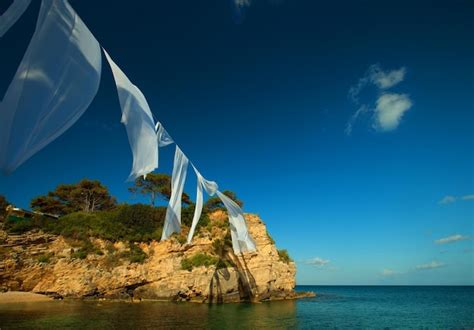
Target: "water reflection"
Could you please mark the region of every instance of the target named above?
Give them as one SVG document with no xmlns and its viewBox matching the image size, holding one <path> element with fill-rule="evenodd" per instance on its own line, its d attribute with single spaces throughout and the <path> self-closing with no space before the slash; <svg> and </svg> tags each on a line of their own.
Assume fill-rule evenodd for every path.
<svg viewBox="0 0 474 330">
<path fill-rule="evenodd" d="M 296 301 L 290 301 L 272 302 L 259 304 L 233 304 L 215 305 L 184 303 L 146 302 L 136 303 L 119 302 L 53 301 L 44 303 L 33 303 L 11 304 L 1 306 L 0 315 L 0 326 L 1 330 L 15 328 L 64 328 L 69 327 L 90 329 L 91 328 L 184 328 L 202 329 L 243 328 L 292 328 L 297 327 L 296 312 Z"/>
</svg>

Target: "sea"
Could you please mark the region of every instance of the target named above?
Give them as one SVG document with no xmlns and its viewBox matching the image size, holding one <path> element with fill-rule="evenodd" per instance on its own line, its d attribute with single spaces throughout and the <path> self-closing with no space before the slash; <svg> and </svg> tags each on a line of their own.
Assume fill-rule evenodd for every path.
<svg viewBox="0 0 474 330">
<path fill-rule="evenodd" d="M 316 297 L 290 301 L 278 301 L 255 304 L 246 303 L 213 305 L 190 303 L 148 302 L 77 301 L 69 300 L 34 303 L 0 304 L 0 329 L 195 329 L 395 329 L 474 329 L 474 286 L 297 286 L 298 291 L 315 291 Z"/>
</svg>

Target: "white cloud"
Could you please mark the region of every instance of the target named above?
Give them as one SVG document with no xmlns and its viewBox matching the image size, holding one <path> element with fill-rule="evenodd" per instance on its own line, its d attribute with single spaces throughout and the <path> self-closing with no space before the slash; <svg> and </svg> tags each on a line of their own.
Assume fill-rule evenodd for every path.
<svg viewBox="0 0 474 330">
<path fill-rule="evenodd" d="M 434 241 L 437 244 L 446 244 L 464 240 L 469 240 L 470 238 L 469 236 L 465 236 L 458 234 L 454 235 L 453 235 L 439 239 Z"/>
<path fill-rule="evenodd" d="M 305 262 L 308 264 L 313 265 L 319 267 L 320 267 L 324 266 L 330 262 L 330 260 L 325 259 L 318 257 L 314 257 L 316 258 L 311 259 Z"/>
<path fill-rule="evenodd" d="M 383 269 L 383 270 L 380 274 L 380 275 L 388 277 L 398 275 L 402 273 L 389 269 Z"/>
<path fill-rule="evenodd" d="M 448 204 L 453 203 L 459 200 L 468 201 L 474 201 L 474 194 L 468 194 L 470 195 L 466 195 L 459 197 L 448 195 L 444 196 L 439 202 L 439 204 Z"/>
<path fill-rule="evenodd" d="M 405 67 L 393 70 L 384 71 L 378 63 L 370 66 L 366 73 L 355 85 L 350 87 L 348 94 L 353 103 L 357 105 L 358 109 L 350 118 L 345 128 L 345 132 L 348 136 L 352 133 L 352 129 L 356 121 L 362 113 L 373 112 L 373 127 L 378 130 L 384 132 L 393 130 L 397 128 L 404 113 L 412 107 L 413 103 L 407 94 L 391 93 L 386 92 L 387 89 L 395 86 L 405 79 L 406 71 Z M 371 85 L 374 86 L 379 94 L 375 106 L 368 104 L 361 104 L 359 95 L 364 88 Z"/>
<path fill-rule="evenodd" d="M 416 270 L 427 270 L 439 268 L 446 266 L 446 264 L 440 262 L 434 261 L 430 262 L 432 263 L 423 264 L 416 266 Z"/>
<path fill-rule="evenodd" d="M 345 133 L 349 136 L 352 132 L 352 128 L 355 122 L 359 116 L 369 111 L 369 109 L 364 105 L 362 105 L 351 117 L 348 122 L 345 129 Z"/>
<path fill-rule="evenodd" d="M 448 196 L 444 196 L 439 202 L 439 204 L 448 204 L 452 203 L 456 201 L 456 197 L 455 196 L 447 195 Z"/>
<path fill-rule="evenodd" d="M 402 67 L 397 70 L 387 71 L 383 71 L 380 66 L 376 64 L 377 65 L 372 65 L 369 69 L 369 75 L 370 81 L 380 89 L 385 89 L 390 88 L 396 85 L 404 80 L 406 72 L 406 68 Z"/>
<path fill-rule="evenodd" d="M 375 111 L 375 120 L 374 127 L 379 130 L 384 131 L 389 131 L 393 130 L 397 128 L 404 113 L 412 107 L 412 103 L 408 95 L 404 94 L 388 93 L 384 93 L 377 99 Z"/>
</svg>

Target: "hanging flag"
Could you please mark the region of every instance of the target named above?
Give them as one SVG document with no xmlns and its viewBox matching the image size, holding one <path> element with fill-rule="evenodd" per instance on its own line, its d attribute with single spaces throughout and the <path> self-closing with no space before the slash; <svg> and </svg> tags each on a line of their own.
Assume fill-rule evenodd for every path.
<svg viewBox="0 0 474 330">
<path fill-rule="evenodd" d="M 197 177 L 197 184 L 196 203 L 192 223 L 187 239 L 187 244 L 191 243 L 192 238 L 194 234 L 196 227 L 201 215 L 203 206 L 203 188 L 209 196 L 213 196 L 216 192 L 218 188 L 218 186 L 216 182 L 206 180 L 202 176 L 193 165 L 192 166 Z"/>
<path fill-rule="evenodd" d="M 66 0 L 43 0 L 41 6 L 34 34 L 15 75 L 6 92 L 0 107 L 0 169 L 7 174 L 12 172 L 25 161 L 58 137 L 76 122 L 85 111 L 97 93 L 101 74 L 101 58 L 100 47 L 97 41 Z"/>
<path fill-rule="evenodd" d="M 176 144 L 171 186 L 171 195 L 167 210 L 161 239 L 164 240 L 168 239 L 174 232 L 180 232 L 181 228 L 181 211 L 182 197 L 187 171 L 188 163 L 188 159 L 182 152 L 180 148 Z"/>
<path fill-rule="evenodd" d="M 161 147 L 165 147 L 175 142 L 173 140 L 171 137 L 160 122 L 157 122 L 156 126 L 155 127 L 157 134 L 158 146 Z"/>
<path fill-rule="evenodd" d="M 115 63 L 104 48 L 104 52 L 111 68 L 117 88 L 122 114 L 121 122 L 126 126 L 127 133 L 133 156 L 133 163 L 131 172 L 127 181 L 132 181 L 141 176 L 145 176 L 158 167 L 158 143 L 153 116 L 145 97 L 138 87 L 133 84 L 123 72 Z"/>
<path fill-rule="evenodd" d="M 23 14 L 31 3 L 31 0 L 14 0 L 14 1 L 4 13 L 4 14 L 0 16 L 0 39 L 10 29 Z"/>
<path fill-rule="evenodd" d="M 246 252 L 252 252 L 256 251 L 256 245 L 254 241 L 248 232 L 243 212 L 239 206 L 230 198 L 219 191 L 217 191 L 217 196 L 220 198 L 227 210 L 228 215 L 230 224 L 231 234 L 233 249 L 235 254 L 240 254 Z"/>
</svg>

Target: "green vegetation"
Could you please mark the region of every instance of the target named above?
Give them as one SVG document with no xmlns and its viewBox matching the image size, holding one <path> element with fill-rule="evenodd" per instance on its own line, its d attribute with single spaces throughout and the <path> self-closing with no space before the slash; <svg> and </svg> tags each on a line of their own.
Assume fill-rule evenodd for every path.
<svg viewBox="0 0 474 330">
<path fill-rule="evenodd" d="M 71 258 L 84 259 L 90 254 L 102 255 L 103 253 L 98 247 L 94 246 L 90 240 L 88 239 L 84 239 L 86 240 L 79 241 L 79 248 L 75 250 L 71 253 Z"/>
<path fill-rule="evenodd" d="M 271 243 L 271 244 L 275 244 L 275 242 L 273 238 L 272 238 L 268 232 L 267 231 L 267 236 L 269 239 Z"/>
<path fill-rule="evenodd" d="M 13 216 L 8 216 L 4 224 L 4 229 L 8 232 L 14 234 L 21 234 L 36 228 L 35 222 L 35 218 L 31 219 L 21 217 Z"/>
<path fill-rule="evenodd" d="M 147 255 L 140 247 L 134 244 L 130 244 L 129 247 L 129 251 L 122 252 L 120 255 L 121 258 L 126 258 L 132 263 L 143 263 L 148 256 Z"/>
<path fill-rule="evenodd" d="M 167 201 L 169 201 L 171 194 L 171 178 L 169 175 L 160 173 L 150 173 L 144 178 L 141 176 L 135 180 L 134 186 L 129 188 L 129 191 L 133 193 L 139 193 L 149 197 L 151 205 L 154 206 L 157 198 Z M 190 196 L 183 192 L 182 198 L 182 202 L 187 205 L 191 205 L 192 203 Z"/>
<path fill-rule="evenodd" d="M 40 216 L 36 216 L 31 219 L 11 216 L 5 221 L 5 230 L 10 233 L 19 234 L 26 232 L 33 229 L 39 229 L 45 232 L 61 235 L 65 237 L 80 240 L 85 240 L 91 237 L 95 237 L 114 242 L 116 241 L 135 242 L 149 242 L 153 240 L 160 241 L 166 213 L 166 207 L 153 207 L 148 205 L 138 204 L 131 205 L 125 204 L 121 204 L 110 210 L 103 211 L 87 212 L 80 211 L 65 215 L 57 219 Z M 194 211 L 194 205 L 183 208 L 182 217 L 183 225 L 190 227 Z M 207 215 L 203 214 L 202 218 L 196 229 L 196 233 L 207 226 L 209 219 Z M 180 234 L 176 237 L 181 244 L 185 243 L 186 238 Z"/>
<path fill-rule="evenodd" d="M 293 261 L 289 255 L 287 250 L 285 249 L 281 249 L 277 251 L 279 252 L 278 253 L 280 260 L 288 264 Z"/>
<path fill-rule="evenodd" d="M 181 218 L 182 224 L 188 227 L 191 227 L 195 209 L 195 206 L 196 205 L 192 204 L 187 207 L 182 208 Z M 200 219 L 196 227 L 196 233 L 200 232 L 201 229 L 206 227 L 210 224 L 210 220 L 207 212 L 203 212 L 201 215 Z"/>
<path fill-rule="evenodd" d="M 116 203 L 115 198 L 111 197 L 107 188 L 98 181 L 94 180 L 83 179 L 78 184 L 64 184 L 58 185 L 54 191 L 50 192 L 46 195 L 39 196 L 33 199 L 30 204 L 33 210 L 60 216 L 79 211 L 87 212 L 91 212 L 110 209 L 114 207 Z"/>
<path fill-rule="evenodd" d="M 5 196 L 1 195 L 0 196 L 0 218 L 2 218 L 4 217 L 6 213 L 6 209 L 9 204 Z"/>
<path fill-rule="evenodd" d="M 40 255 L 37 260 L 38 260 L 39 263 L 49 263 L 51 258 L 51 255 L 49 254 L 42 254 L 44 255 Z"/>
<path fill-rule="evenodd" d="M 162 207 L 158 208 L 140 204 L 130 205 L 118 205 L 115 209 L 107 211 L 100 211 L 92 213 L 78 212 L 66 215 L 57 220 L 48 221 L 46 225 L 41 228 L 45 231 L 76 239 L 84 240 L 90 237 L 100 238 L 111 241 L 144 242 L 160 239 L 163 226 L 166 209 Z"/>
<path fill-rule="evenodd" d="M 198 253 L 190 257 L 182 259 L 181 264 L 181 269 L 191 271 L 194 267 L 198 267 L 203 266 L 207 267 L 215 265 L 217 265 L 219 261 L 219 258 L 203 253 Z"/>
<path fill-rule="evenodd" d="M 115 265 L 125 258 L 131 262 L 142 263 L 148 256 L 136 243 L 161 239 L 167 207 L 153 207 L 157 198 L 169 200 L 171 193 L 171 177 L 165 174 L 149 174 L 146 179 L 138 178 L 130 191 L 149 196 L 152 205 L 136 204 L 132 205 L 124 204 L 117 205 L 116 200 L 109 193 L 108 189 L 98 181 L 85 179 L 75 184 L 60 184 L 53 191 L 35 198 L 31 202 L 31 206 L 35 211 L 59 215 L 59 219 L 46 216 L 36 215 L 31 218 L 25 218 L 11 215 L 4 221 L 4 228 L 8 233 L 20 234 L 36 229 L 45 232 L 63 236 L 72 247 L 71 258 L 84 259 L 90 254 L 105 255 L 103 262 L 106 267 Z M 224 207 L 219 199 L 209 199 L 194 234 L 198 235 L 204 231 L 211 231 L 215 226 L 226 231 L 225 238 L 215 240 L 213 244 L 216 256 L 200 253 L 182 260 L 182 268 L 190 271 L 194 267 L 215 265 L 219 268 L 231 266 L 231 262 L 225 259 L 225 254 L 233 246 L 227 221 L 210 222 L 208 212 Z M 185 192 L 181 199 L 187 206 L 182 209 L 181 219 L 183 227 L 191 227 L 195 206 Z M 112 244 L 119 241 L 128 243 L 128 250 L 118 253 Z M 106 241 L 103 251 L 92 243 L 91 238 L 97 238 Z M 244 205 L 232 191 L 223 192 L 239 205 Z M 186 244 L 186 235 L 180 233 L 172 236 L 181 244 Z M 8 203 L 4 197 L 0 195 L 0 216 Z M 40 255 L 37 262 L 48 263 L 51 255 Z"/>
<path fill-rule="evenodd" d="M 224 209 L 224 206 L 220 199 L 216 196 L 209 199 L 207 201 L 204 205 L 204 209 L 207 211 L 212 211 L 220 209 Z M 239 199 L 237 197 L 236 193 L 228 190 L 227 190 L 222 193 L 225 195 L 235 202 L 235 203 L 241 207 L 243 207 L 243 202 Z"/>
</svg>

